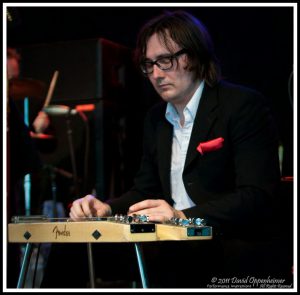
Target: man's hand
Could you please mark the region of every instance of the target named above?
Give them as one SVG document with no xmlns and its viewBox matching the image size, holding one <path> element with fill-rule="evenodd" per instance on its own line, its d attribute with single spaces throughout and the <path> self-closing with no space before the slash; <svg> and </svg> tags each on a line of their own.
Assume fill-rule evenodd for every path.
<svg viewBox="0 0 300 295">
<path fill-rule="evenodd" d="M 172 218 L 181 218 L 186 219 L 186 218 L 185 214 L 181 211 L 175 209 L 171 206 L 164 200 L 159 199 L 157 200 L 148 199 L 143 201 L 142 201 L 135 204 L 130 207 L 128 211 L 128 215 L 138 214 L 141 215 L 145 215 L 149 216 L 149 221 L 156 222 L 164 222 Z"/>
<path fill-rule="evenodd" d="M 92 195 L 86 195 L 85 197 L 78 199 L 74 201 L 70 210 L 69 216 L 70 216 L 72 220 L 77 221 L 85 217 L 91 217 L 96 216 L 98 217 L 109 216 L 112 214 L 111 207 L 107 204 L 99 200 Z"/>
<path fill-rule="evenodd" d="M 50 124 L 50 120 L 48 116 L 44 111 L 40 111 L 34 121 L 33 124 L 34 129 L 36 133 L 43 133 L 45 130 Z"/>
</svg>

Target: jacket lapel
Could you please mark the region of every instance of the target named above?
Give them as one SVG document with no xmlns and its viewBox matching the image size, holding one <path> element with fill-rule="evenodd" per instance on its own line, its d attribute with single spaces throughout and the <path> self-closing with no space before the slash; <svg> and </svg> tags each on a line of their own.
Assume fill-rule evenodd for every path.
<svg viewBox="0 0 300 295">
<path fill-rule="evenodd" d="M 206 141 L 212 126 L 216 118 L 216 109 L 218 102 L 218 91 L 217 87 L 212 88 L 205 84 L 201 100 L 197 112 L 194 124 L 186 157 L 185 168 L 199 155 L 197 148 L 200 142 Z M 168 193 L 170 193 L 170 180 L 171 158 L 172 147 L 173 127 L 164 117 L 158 122 L 157 135 L 158 162 L 159 172 L 164 184 L 168 184 Z"/>
<path fill-rule="evenodd" d="M 197 147 L 200 142 L 206 141 L 210 130 L 216 118 L 216 109 L 218 102 L 218 92 L 217 87 L 212 88 L 206 84 L 205 85 L 199 105 L 196 116 L 191 136 L 186 158 L 185 166 L 184 170 L 199 154 Z"/>
<path fill-rule="evenodd" d="M 163 184 L 167 185 L 168 186 L 164 188 L 167 190 L 167 194 L 170 194 L 170 177 L 171 161 L 172 145 L 173 129 L 172 125 L 166 120 L 164 119 L 157 123 L 159 124 L 159 125 L 157 129 L 158 135 L 157 133 L 158 163 L 158 169 Z"/>
</svg>

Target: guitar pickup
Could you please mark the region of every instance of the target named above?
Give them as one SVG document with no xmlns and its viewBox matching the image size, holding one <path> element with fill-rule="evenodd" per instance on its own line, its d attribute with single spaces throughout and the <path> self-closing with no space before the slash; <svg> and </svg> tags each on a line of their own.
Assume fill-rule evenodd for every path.
<svg viewBox="0 0 300 295">
<path fill-rule="evenodd" d="M 207 226 L 203 226 L 201 227 L 187 227 L 187 235 L 188 237 L 205 236 L 211 236 L 212 234 L 212 227 Z"/>
<path fill-rule="evenodd" d="M 151 233 L 155 232 L 155 224 L 153 223 L 134 223 L 130 224 L 130 232 L 133 233 Z"/>
</svg>

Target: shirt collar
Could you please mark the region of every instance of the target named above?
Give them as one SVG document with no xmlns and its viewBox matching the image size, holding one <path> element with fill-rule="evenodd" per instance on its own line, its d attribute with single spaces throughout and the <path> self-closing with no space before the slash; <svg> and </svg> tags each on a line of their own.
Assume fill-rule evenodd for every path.
<svg viewBox="0 0 300 295">
<path fill-rule="evenodd" d="M 204 86 L 204 81 L 202 81 L 197 89 L 191 99 L 186 106 L 184 110 L 184 111 L 187 110 L 191 115 L 193 120 L 195 119 L 198 107 L 201 99 Z M 176 109 L 173 104 L 169 102 L 167 105 L 165 116 L 168 121 L 173 125 L 177 118 L 178 120 L 178 114 Z"/>
</svg>

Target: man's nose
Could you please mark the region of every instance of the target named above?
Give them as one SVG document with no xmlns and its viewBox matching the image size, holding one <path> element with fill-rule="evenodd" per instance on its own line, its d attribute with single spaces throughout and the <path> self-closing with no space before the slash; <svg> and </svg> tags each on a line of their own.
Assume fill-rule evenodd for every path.
<svg viewBox="0 0 300 295">
<path fill-rule="evenodd" d="M 153 71 L 152 75 L 154 79 L 161 78 L 163 75 L 164 71 L 159 68 L 155 63 L 153 66 Z"/>
</svg>

